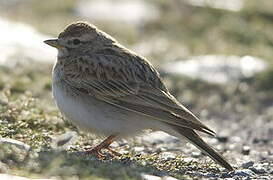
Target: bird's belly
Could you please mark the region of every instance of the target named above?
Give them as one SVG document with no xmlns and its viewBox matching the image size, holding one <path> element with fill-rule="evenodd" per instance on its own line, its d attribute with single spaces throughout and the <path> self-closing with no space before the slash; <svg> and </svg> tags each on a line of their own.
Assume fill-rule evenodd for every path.
<svg viewBox="0 0 273 180">
<path fill-rule="evenodd" d="M 91 96 L 85 95 L 80 97 L 73 95 L 69 95 L 63 91 L 61 87 L 53 83 L 53 95 L 57 105 L 63 115 L 75 125 L 81 129 L 87 131 L 91 133 L 107 135 L 114 134 L 118 133 L 118 134 L 126 136 L 132 134 L 134 134 L 139 131 L 146 128 L 151 128 L 154 126 L 153 121 L 147 117 L 141 115 L 133 112 L 116 107 L 105 102 L 99 100 Z"/>
</svg>

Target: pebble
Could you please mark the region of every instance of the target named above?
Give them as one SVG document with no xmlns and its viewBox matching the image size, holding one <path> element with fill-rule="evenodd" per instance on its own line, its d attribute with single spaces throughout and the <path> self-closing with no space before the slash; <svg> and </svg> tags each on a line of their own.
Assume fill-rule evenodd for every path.
<svg viewBox="0 0 273 180">
<path fill-rule="evenodd" d="M 0 174 L 0 179 L 3 180 L 35 180 L 33 179 L 32 179 L 24 177 L 18 176 L 7 174 Z M 34 179 L 37 180 L 51 180 L 49 179 Z"/>
<path fill-rule="evenodd" d="M 192 157 L 197 158 L 201 156 L 202 152 L 201 151 L 197 152 L 195 151 L 191 153 Z"/>
<path fill-rule="evenodd" d="M 90 1 L 86 0 L 78 1 L 78 6 L 77 4 L 76 12 L 78 15 L 88 19 L 97 20 L 103 20 L 103 21 L 107 20 L 113 22 L 119 22 L 121 23 L 138 25 L 148 21 L 157 19 L 159 14 L 158 9 L 152 4 L 147 1 L 141 0 L 130 0 L 132 1 L 124 0 L 115 1 L 109 0 L 96 0 Z M 126 16 L 123 15 L 126 14 Z"/>
<path fill-rule="evenodd" d="M 5 66 L 12 67 L 19 63 L 22 63 L 21 59 L 28 60 L 38 61 L 45 62 L 54 63 L 56 55 L 56 50 L 42 42 L 50 37 L 48 37 L 39 33 L 37 30 L 30 26 L 25 24 L 4 19 L 0 18 L 0 47 L 1 51 L 0 58 L 0 64 Z"/>
<path fill-rule="evenodd" d="M 249 56 L 245 56 L 241 57 L 232 55 L 232 56 L 219 55 L 215 55 L 211 54 L 213 55 L 196 56 L 189 58 L 191 59 L 177 61 L 173 62 L 169 62 L 162 68 L 166 73 L 176 75 L 185 75 L 194 78 L 206 81 L 212 83 L 223 84 L 227 84 L 236 82 L 240 82 L 241 78 L 252 77 L 256 73 L 260 72 L 266 69 L 267 65 L 263 60 L 257 57 Z"/>
<path fill-rule="evenodd" d="M 253 167 L 250 167 L 250 171 L 251 170 L 257 174 L 261 174 L 266 173 L 266 169 L 260 164 L 256 164 L 258 165 L 254 165 Z"/>
<path fill-rule="evenodd" d="M 203 173 L 203 176 L 207 178 L 210 178 L 217 177 L 217 174 L 209 172 L 207 173 Z"/>
<path fill-rule="evenodd" d="M 242 166 L 244 169 L 248 169 L 250 167 L 254 165 L 254 161 L 248 161 L 250 162 L 243 163 Z"/>
<path fill-rule="evenodd" d="M 183 161 L 187 163 L 189 163 L 195 161 L 196 161 L 196 159 L 189 157 L 185 157 L 187 158 L 183 158 Z"/>
<path fill-rule="evenodd" d="M 142 152 L 146 149 L 143 147 L 133 147 L 133 151 L 136 152 Z"/>
<path fill-rule="evenodd" d="M 243 146 L 242 150 L 242 154 L 245 155 L 249 155 L 250 151 L 250 147 L 248 146 Z"/>
<path fill-rule="evenodd" d="M 170 176 L 166 176 L 161 179 L 163 180 L 179 180 L 175 178 Z"/>
<path fill-rule="evenodd" d="M 184 2 L 189 5 L 195 7 L 208 7 L 214 9 L 219 9 L 229 11 L 240 11 L 243 7 L 244 9 L 244 1 L 240 0 L 208 0 L 210 1 L 202 0 L 197 0 L 199 1 L 193 0 L 188 0 Z"/>
<path fill-rule="evenodd" d="M 228 140 L 229 140 L 227 136 L 218 136 L 216 137 L 219 142 L 224 143 L 228 142 Z"/>
<path fill-rule="evenodd" d="M 176 155 L 174 153 L 168 152 L 164 152 L 160 154 L 160 158 L 163 160 L 171 160 L 176 158 Z"/>
<path fill-rule="evenodd" d="M 223 173 L 222 175 L 221 173 L 221 178 L 227 179 L 225 178 L 231 178 L 233 175 L 230 173 Z"/>
<path fill-rule="evenodd" d="M 156 176 L 147 174 L 141 174 L 141 176 L 142 180 L 161 180 L 161 177 Z"/>
<path fill-rule="evenodd" d="M 168 176 L 161 177 L 147 174 L 141 174 L 141 176 L 142 180 L 179 180 L 175 178 L 174 177 Z"/>
<path fill-rule="evenodd" d="M 3 163 L 0 161 L 0 172 L 3 173 L 4 172 L 8 172 L 9 168 L 7 164 Z"/>
<path fill-rule="evenodd" d="M 148 134 L 149 135 L 144 135 L 142 138 L 143 141 L 147 143 L 155 144 L 164 143 L 168 143 L 177 142 L 178 140 L 177 138 L 161 131 L 157 131 L 153 132 Z"/>
<path fill-rule="evenodd" d="M 73 131 L 68 131 L 70 132 L 67 132 L 57 137 L 53 138 L 52 144 L 51 145 L 53 149 L 58 149 L 62 150 L 67 148 L 68 146 L 69 145 L 75 142 L 77 138 L 77 133 Z"/>
<path fill-rule="evenodd" d="M 245 169 L 241 170 L 236 170 L 233 175 L 237 176 L 241 176 L 246 177 L 254 176 L 256 174 L 254 172 L 248 169 Z"/>
<path fill-rule="evenodd" d="M 0 138 L 0 144 L 7 144 L 14 145 L 20 149 L 28 151 L 30 150 L 30 146 L 20 141 L 8 138 Z"/>
</svg>

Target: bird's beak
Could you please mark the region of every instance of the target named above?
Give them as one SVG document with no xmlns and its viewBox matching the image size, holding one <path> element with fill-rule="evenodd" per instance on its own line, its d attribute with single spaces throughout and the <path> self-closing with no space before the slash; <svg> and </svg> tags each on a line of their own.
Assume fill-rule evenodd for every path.
<svg viewBox="0 0 273 180">
<path fill-rule="evenodd" d="M 63 48 L 62 44 L 61 46 L 60 43 L 59 44 L 58 39 L 48 39 L 50 40 L 45 40 L 44 43 L 48 44 L 50 46 L 54 47 L 58 49 Z"/>
</svg>

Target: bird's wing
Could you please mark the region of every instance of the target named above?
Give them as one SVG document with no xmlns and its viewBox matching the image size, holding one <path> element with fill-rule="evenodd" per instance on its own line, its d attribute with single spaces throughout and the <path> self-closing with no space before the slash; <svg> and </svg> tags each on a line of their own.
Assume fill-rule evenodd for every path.
<svg viewBox="0 0 273 180">
<path fill-rule="evenodd" d="M 105 50 L 75 60 L 64 67 L 64 76 L 63 80 L 70 86 L 77 91 L 89 95 L 113 105 L 127 110 L 142 114 L 172 125 L 194 129 L 214 135 L 214 132 L 200 122 L 196 116 L 195 116 L 172 96 L 162 82 L 156 70 L 143 58 L 133 54 L 124 52 L 118 53 L 115 51 L 105 49 Z"/>
</svg>

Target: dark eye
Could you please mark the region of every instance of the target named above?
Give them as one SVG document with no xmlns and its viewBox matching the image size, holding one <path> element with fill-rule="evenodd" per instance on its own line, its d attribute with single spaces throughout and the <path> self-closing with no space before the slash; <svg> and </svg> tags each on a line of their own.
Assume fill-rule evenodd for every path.
<svg viewBox="0 0 273 180">
<path fill-rule="evenodd" d="M 73 42 L 74 45 L 77 45 L 81 43 L 82 42 L 78 39 L 74 39 Z"/>
</svg>

